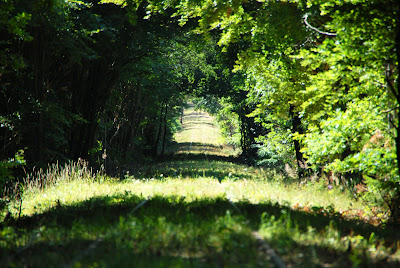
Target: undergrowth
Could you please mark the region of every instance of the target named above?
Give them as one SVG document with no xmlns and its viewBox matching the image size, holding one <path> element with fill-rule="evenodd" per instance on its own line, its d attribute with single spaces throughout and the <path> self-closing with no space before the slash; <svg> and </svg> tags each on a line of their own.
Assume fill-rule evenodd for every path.
<svg viewBox="0 0 400 268">
<path fill-rule="evenodd" d="M 58 266 L 62 264 L 70 267 L 89 266 L 127 266 L 207 267 L 211 266 L 264 267 L 273 263 L 268 255 L 262 251 L 252 233 L 257 232 L 273 247 L 286 263 L 302 267 L 319 266 L 352 266 L 371 264 L 397 265 L 400 257 L 397 250 L 399 243 L 391 230 L 372 225 L 357 216 L 362 209 L 362 205 L 338 189 L 329 190 L 322 184 L 301 186 L 293 183 L 282 183 L 282 178 L 268 171 L 225 162 L 211 161 L 196 162 L 171 161 L 157 164 L 136 174 L 127 174 L 123 179 L 116 179 L 92 172 L 85 163 L 72 163 L 64 167 L 56 166 L 37 178 L 38 181 L 27 184 L 22 197 L 22 208 L 15 202 L 9 206 L 12 217 L 2 223 L 0 239 L 1 254 L 0 266 L 11 266 Z"/>
</svg>

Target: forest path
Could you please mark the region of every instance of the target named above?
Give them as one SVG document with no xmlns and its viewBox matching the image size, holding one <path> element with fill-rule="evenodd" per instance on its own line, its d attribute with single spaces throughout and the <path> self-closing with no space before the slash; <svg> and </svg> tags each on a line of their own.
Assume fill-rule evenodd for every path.
<svg viewBox="0 0 400 268">
<path fill-rule="evenodd" d="M 182 130 L 175 134 L 175 140 L 177 143 L 172 150 L 177 155 L 183 155 L 181 154 L 203 156 L 207 163 L 210 158 L 230 158 L 236 156 L 237 152 L 234 152 L 233 148 L 224 144 L 224 139 L 220 129 L 215 121 L 215 118 L 203 111 L 195 110 L 195 106 L 190 103 L 188 109 L 184 110 L 181 121 L 182 125 Z M 265 241 L 258 231 L 254 230 L 251 234 L 253 238 L 258 244 L 258 250 L 260 255 L 265 255 L 270 262 L 269 265 L 273 264 L 276 267 L 282 268 L 286 266 L 280 257 L 276 253 L 274 249 Z M 228 200 L 232 207 L 231 208 L 241 215 L 241 211 L 229 197 L 229 189 L 223 187 Z M 205 176 L 205 172 L 203 170 L 203 177 Z M 221 184 L 222 179 L 218 178 Z"/>
<path fill-rule="evenodd" d="M 189 108 L 185 109 L 182 118 L 182 129 L 174 135 L 174 139 L 176 143 L 168 149 L 168 152 L 178 155 L 189 155 L 217 156 L 228 157 L 235 156 L 237 153 L 230 147 L 225 145 L 220 129 L 216 122 L 214 117 L 203 111 L 195 110 L 195 106 L 193 104 L 189 104 Z"/>
<path fill-rule="evenodd" d="M 372 232 L 378 236 L 380 231 L 373 226 L 361 222 L 339 217 L 337 212 L 361 211 L 363 204 L 352 199 L 338 189 L 323 192 L 317 184 L 304 187 L 283 180 L 275 171 L 237 163 L 232 149 L 223 145 L 221 133 L 212 116 L 196 110 L 191 106 L 184 112 L 182 130 L 175 135 L 176 143 L 168 149 L 176 154 L 161 161 L 149 163 L 138 168 L 120 178 L 111 178 L 104 175 L 91 173 L 87 166 L 72 164 L 62 167 L 55 167 L 48 175 L 54 182 L 43 188 L 26 189 L 20 201 L 16 200 L 9 207 L 13 219 L 0 227 L 0 267 L 219 267 L 285 267 L 352 267 L 352 258 L 357 257 L 356 261 L 369 263 L 369 259 L 377 263 L 381 261 L 364 249 L 364 242 L 359 244 L 353 243 L 351 248 L 348 241 L 358 241 L 362 238 L 371 240 L 371 246 L 376 251 L 375 242 L 370 237 Z M 389 259 L 381 259 L 386 268 Z"/>
</svg>

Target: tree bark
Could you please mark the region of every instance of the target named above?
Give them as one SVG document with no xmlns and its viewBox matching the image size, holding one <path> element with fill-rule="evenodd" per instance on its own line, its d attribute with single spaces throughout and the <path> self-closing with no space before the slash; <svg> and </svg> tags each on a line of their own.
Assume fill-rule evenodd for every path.
<svg viewBox="0 0 400 268">
<path fill-rule="evenodd" d="M 158 150 L 158 146 L 160 141 L 162 129 L 163 119 L 162 120 L 163 116 L 164 104 L 164 102 L 161 106 L 159 118 L 159 124 L 158 131 L 156 139 L 153 150 L 154 156 L 157 156 Z"/>
<path fill-rule="evenodd" d="M 70 146 L 70 155 L 73 159 L 86 158 L 90 149 L 94 146 L 97 127 L 98 125 L 97 121 L 100 113 L 104 106 L 111 92 L 112 86 L 117 76 L 116 74 L 108 70 L 107 65 L 103 62 L 95 60 L 87 62 L 87 68 L 77 68 L 77 72 L 71 87 L 73 89 L 72 104 L 74 111 L 74 113 L 80 115 L 85 121 L 76 124 L 71 133 Z"/>
<path fill-rule="evenodd" d="M 304 159 L 303 155 L 300 150 L 301 148 L 299 141 L 295 139 L 293 139 L 293 140 L 295 151 L 296 160 L 298 168 L 298 175 L 301 179 L 304 175 L 305 169 L 303 165 L 304 165 Z M 289 113 L 292 119 L 292 134 L 296 133 L 303 134 L 303 131 L 300 118 L 296 112 L 294 112 L 294 106 L 290 104 Z"/>
<path fill-rule="evenodd" d="M 397 2 L 397 8 L 396 29 L 396 33 L 397 31 L 395 45 L 397 60 L 397 69 L 398 75 L 397 80 L 400 79 L 400 2 Z M 396 131 L 396 137 L 395 139 L 396 147 L 397 165 L 398 173 L 400 176 L 400 122 L 397 122 Z M 400 105 L 400 81 L 397 81 L 397 90 L 396 94 L 397 106 Z"/>
<path fill-rule="evenodd" d="M 163 135 L 162 146 L 161 157 L 164 157 L 165 148 L 165 144 L 167 131 L 167 119 L 168 109 L 168 105 L 166 102 L 165 107 L 164 121 L 163 119 L 164 123 L 164 131 Z"/>
<path fill-rule="evenodd" d="M 398 81 L 400 78 L 400 1 L 397 1 L 397 7 L 396 30 L 397 34 L 396 35 L 395 45 L 397 60 L 397 90 L 396 94 L 397 106 L 400 106 L 400 81 Z M 398 184 L 395 188 L 395 193 L 391 201 L 391 218 L 395 225 L 400 225 L 400 190 Z M 400 121 L 399 114 L 398 110 L 396 111 L 398 120 L 396 127 L 396 135 L 395 140 L 396 150 L 397 166 L 398 176 L 400 176 Z"/>
</svg>

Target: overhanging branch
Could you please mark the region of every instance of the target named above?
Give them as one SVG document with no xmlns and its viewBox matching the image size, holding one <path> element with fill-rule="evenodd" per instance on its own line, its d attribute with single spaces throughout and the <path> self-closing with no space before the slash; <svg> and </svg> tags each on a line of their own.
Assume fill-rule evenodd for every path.
<svg viewBox="0 0 400 268">
<path fill-rule="evenodd" d="M 400 106 L 398 106 L 384 111 L 381 113 L 388 113 L 394 110 L 400 109 Z"/>
<path fill-rule="evenodd" d="M 313 26 L 307 21 L 308 17 L 309 14 L 305 14 L 304 17 L 304 22 L 306 25 L 307 26 L 311 29 L 321 34 L 327 35 L 330 36 L 337 36 L 337 33 L 333 33 L 322 31 L 317 28 Z"/>
</svg>

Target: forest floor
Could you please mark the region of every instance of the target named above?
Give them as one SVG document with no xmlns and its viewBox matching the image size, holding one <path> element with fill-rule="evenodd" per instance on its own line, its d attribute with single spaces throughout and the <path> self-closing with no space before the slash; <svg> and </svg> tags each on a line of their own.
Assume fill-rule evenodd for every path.
<svg viewBox="0 0 400 268">
<path fill-rule="evenodd" d="M 225 145 L 213 118 L 206 113 L 197 111 L 191 107 L 184 113 L 182 129 L 175 137 L 176 142 L 169 150 L 172 154 L 163 161 L 144 166 L 122 178 L 113 178 L 91 172 L 84 163 L 69 164 L 64 167 L 55 166 L 36 181 L 43 186 L 43 180 L 48 180 L 46 187 L 28 186 L 19 200 L 15 200 L 8 209 L 10 213 L 0 224 L 0 267 L 353 267 L 400 267 L 399 234 L 394 230 L 376 225 L 362 202 L 356 200 L 346 191 L 337 187 L 329 190 L 323 181 L 301 185 L 296 181 L 271 170 L 247 166 L 237 162 L 236 151 Z"/>
</svg>

